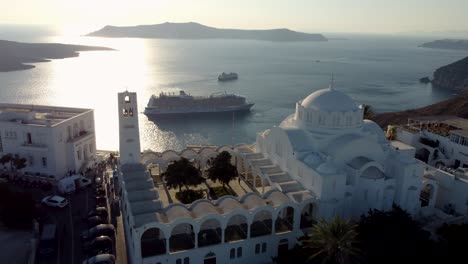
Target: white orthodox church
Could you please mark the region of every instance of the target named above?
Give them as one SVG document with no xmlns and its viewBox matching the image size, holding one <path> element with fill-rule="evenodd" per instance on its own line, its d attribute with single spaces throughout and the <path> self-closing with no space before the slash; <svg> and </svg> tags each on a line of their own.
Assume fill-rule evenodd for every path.
<svg viewBox="0 0 468 264">
<path fill-rule="evenodd" d="M 332 87 L 317 91 L 297 103 L 295 113 L 286 118 L 281 124 L 258 134 L 256 144 L 188 149 L 183 151 L 147 152 L 140 154 L 136 94 L 127 92 L 119 94 L 121 174 L 120 181 L 122 206 L 129 258 L 132 263 L 149 263 L 153 264 L 172 263 L 178 264 L 249 263 L 270 263 L 272 258 L 293 247 L 299 238 L 320 218 L 329 219 L 336 215 L 356 220 L 370 209 L 388 210 L 395 203 L 412 214 L 417 214 L 420 209 L 419 197 L 423 178 L 423 165 L 414 159 L 415 149 L 397 141 L 390 142 L 384 137 L 384 133 L 376 123 L 363 119 L 363 107 L 359 106 L 347 95 Z M 146 166 L 156 164 L 163 172 L 169 163 L 182 157 L 197 161 L 203 169 L 208 160 L 222 151 L 229 151 L 244 182 L 252 187 L 250 192 L 239 197 L 224 196 L 216 200 L 201 199 L 189 205 L 178 203 L 164 204 L 162 187 L 154 184 Z"/>
</svg>

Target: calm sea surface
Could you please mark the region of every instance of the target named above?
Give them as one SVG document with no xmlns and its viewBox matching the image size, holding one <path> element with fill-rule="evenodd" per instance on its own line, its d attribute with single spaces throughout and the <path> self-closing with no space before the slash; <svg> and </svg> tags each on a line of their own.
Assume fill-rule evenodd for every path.
<svg viewBox="0 0 468 264">
<path fill-rule="evenodd" d="M 370 104 L 378 111 L 393 111 L 419 107 L 448 98 L 454 94 L 417 83 L 420 77 L 430 76 L 435 69 L 467 56 L 466 52 L 424 49 L 416 47 L 429 39 L 404 37 L 348 35 L 345 40 L 332 40 L 328 42 L 276 43 L 263 41 L 114 39 L 73 36 L 57 36 L 45 30 L 32 29 L 24 30 L 5 29 L 0 26 L 0 39 L 31 42 L 56 42 L 104 46 L 116 49 L 116 51 L 102 51 L 82 52 L 80 57 L 35 64 L 36 68 L 30 70 L 0 73 L 0 102 L 40 104 L 94 108 L 98 149 L 118 150 L 117 93 L 127 89 L 138 93 L 139 112 L 142 112 L 151 94 L 183 90 L 194 95 L 207 95 L 217 92 L 235 93 L 246 96 L 255 105 L 251 114 L 244 116 L 209 118 L 189 118 L 151 121 L 143 114 L 139 114 L 142 149 L 161 151 L 168 149 L 181 149 L 188 144 L 233 144 L 254 142 L 256 133 L 277 125 L 294 110 L 295 102 L 305 97 L 314 91 L 328 86 L 331 74 L 335 74 L 336 88 L 347 93 L 360 103 Z M 223 71 L 239 73 L 240 78 L 232 82 L 219 83 L 216 76 Z"/>
</svg>

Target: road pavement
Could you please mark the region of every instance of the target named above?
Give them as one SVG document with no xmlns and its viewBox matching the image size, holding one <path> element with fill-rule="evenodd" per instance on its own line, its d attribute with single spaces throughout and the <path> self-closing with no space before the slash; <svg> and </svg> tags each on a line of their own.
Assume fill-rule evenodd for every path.
<svg viewBox="0 0 468 264">
<path fill-rule="evenodd" d="M 57 228 L 58 240 L 56 254 L 52 256 L 48 257 L 38 255 L 36 264 L 60 264 L 64 263 L 71 264 L 79 264 L 89 257 L 81 250 L 81 233 L 89 228 L 82 220 L 90 210 L 95 208 L 95 184 L 79 190 L 65 197 L 69 200 L 69 205 L 64 208 L 54 208 L 44 207 L 46 217 L 43 221 L 42 225 L 47 224 L 56 224 Z M 116 264 L 128 264 L 125 240 L 121 212 L 117 202 L 117 206 L 107 206 L 110 213 L 109 220 L 116 228 L 115 244 L 115 248 L 114 252 L 116 257 Z M 110 191 L 114 188 L 106 188 L 106 194 L 108 198 L 108 203 L 119 198 Z M 42 199 L 45 195 L 41 193 L 40 197 L 35 197 L 36 201 Z M 104 179 L 104 186 L 109 187 L 112 185 L 107 185 L 107 179 Z M 53 191 L 47 195 L 53 194 Z M 112 175 L 112 170 L 109 174 Z"/>
</svg>

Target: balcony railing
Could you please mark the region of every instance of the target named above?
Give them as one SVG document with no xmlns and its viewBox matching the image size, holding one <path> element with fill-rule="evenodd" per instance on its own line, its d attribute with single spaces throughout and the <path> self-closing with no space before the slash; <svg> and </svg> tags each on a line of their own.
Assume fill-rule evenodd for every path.
<svg viewBox="0 0 468 264">
<path fill-rule="evenodd" d="M 21 144 L 21 147 L 36 148 L 46 149 L 47 147 L 47 145 L 42 143 L 28 142 L 23 142 L 25 143 Z"/>
<path fill-rule="evenodd" d="M 81 131 L 77 134 L 79 135 L 74 136 L 67 141 L 71 142 L 75 142 L 80 140 L 88 136 L 93 134 L 93 132 L 91 131 Z"/>
</svg>

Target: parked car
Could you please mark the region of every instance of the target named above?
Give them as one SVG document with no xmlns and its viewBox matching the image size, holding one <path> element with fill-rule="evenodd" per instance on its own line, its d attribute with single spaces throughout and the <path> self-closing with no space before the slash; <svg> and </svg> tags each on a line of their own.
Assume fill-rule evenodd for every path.
<svg viewBox="0 0 468 264">
<path fill-rule="evenodd" d="M 102 185 L 102 178 L 100 177 L 96 177 L 95 180 L 96 185 L 98 186 Z"/>
<path fill-rule="evenodd" d="M 83 261 L 83 264 L 113 264 L 115 263 L 115 259 L 114 255 L 108 254 L 100 254 L 87 259 Z"/>
<path fill-rule="evenodd" d="M 39 241 L 38 250 L 39 254 L 45 256 L 50 256 L 56 251 L 57 245 L 57 228 L 55 224 L 48 224 L 43 226 Z"/>
<path fill-rule="evenodd" d="M 104 188 L 97 188 L 95 192 L 96 196 L 103 196 L 105 195 L 105 191 Z"/>
<path fill-rule="evenodd" d="M 88 213 L 88 217 L 97 216 L 103 217 L 106 218 L 108 217 L 108 211 L 106 207 L 98 207 L 93 210 L 90 210 Z"/>
<path fill-rule="evenodd" d="M 62 208 L 68 205 L 68 201 L 66 198 L 59 196 L 56 195 L 52 196 L 47 196 L 42 199 L 41 203 L 48 206 L 53 207 L 57 207 Z"/>
<path fill-rule="evenodd" d="M 83 232 L 82 231 L 81 238 L 83 240 L 87 240 L 92 239 L 99 236 L 105 236 L 114 237 L 115 235 L 115 229 L 113 225 L 109 224 L 101 224 L 87 230 Z"/>
<path fill-rule="evenodd" d="M 91 241 L 87 242 L 82 245 L 82 250 L 88 254 L 93 256 L 95 255 L 108 253 L 109 254 L 113 253 L 113 239 L 107 236 L 100 236 L 98 237 L 97 237 Z"/>
<path fill-rule="evenodd" d="M 103 207 L 107 206 L 107 198 L 104 196 L 97 196 L 96 199 L 96 204 L 99 206 L 103 206 Z"/>
<path fill-rule="evenodd" d="M 85 221 L 88 225 L 88 229 L 89 228 L 102 224 L 108 224 L 107 218 L 102 217 L 98 216 L 91 216 L 93 217 L 89 217 L 85 219 L 84 218 L 84 223 Z"/>
</svg>

